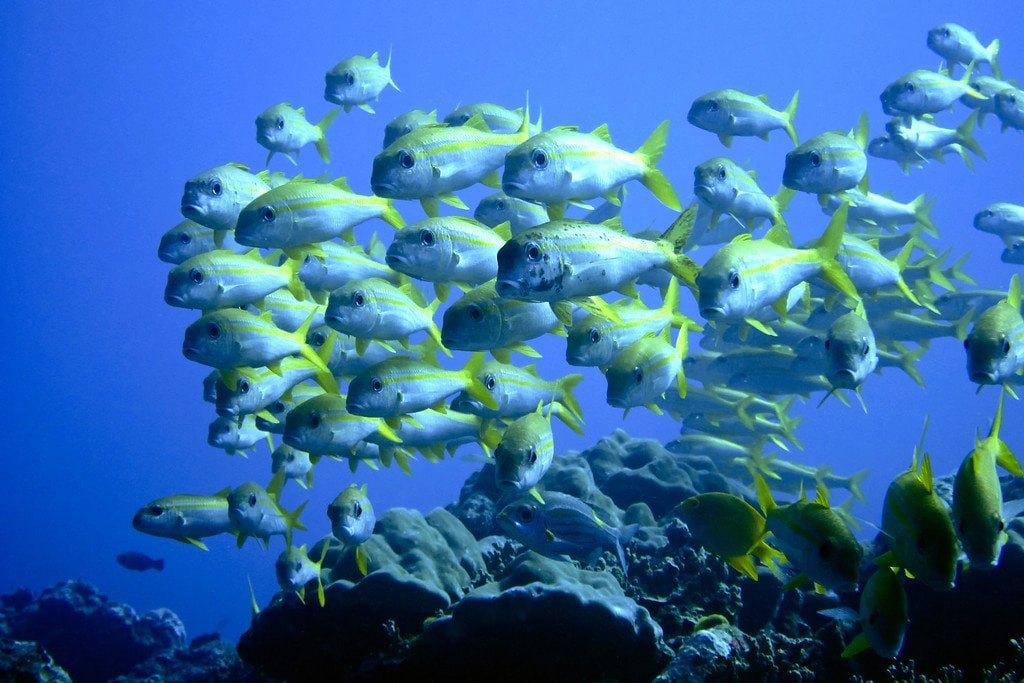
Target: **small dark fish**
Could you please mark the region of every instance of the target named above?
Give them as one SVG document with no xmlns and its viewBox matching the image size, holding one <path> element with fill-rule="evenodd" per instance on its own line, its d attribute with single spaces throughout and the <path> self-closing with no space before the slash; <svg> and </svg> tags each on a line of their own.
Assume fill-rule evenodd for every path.
<svg viewBox="0 0 1024 683">
<path fill-rule="evenodd" d="M 145 571 L 150 569 L 154 569 L 161 572 L 164 568 L 164 559 L 154 559 L 144 554 L 138 552 L 130 551 L 119 554 L 115 560 L 124 568 L 135 571 Z"/>
</svg>

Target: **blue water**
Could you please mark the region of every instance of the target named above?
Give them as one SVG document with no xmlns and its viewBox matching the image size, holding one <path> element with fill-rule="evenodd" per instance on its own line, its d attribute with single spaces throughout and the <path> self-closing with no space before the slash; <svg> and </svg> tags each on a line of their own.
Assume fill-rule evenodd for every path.
<svg viewBox="0 0 1024 683">
<path fill-rule="evenodd" d="M 545 126 L 576 123 L 585 131 L 606 122 L 617 145 L 636 149 L 663 118 L 672 120 L 669 142 L 660 166 L 687 203 L 695 164 L 722 153 L 755 170 L 766 192 L 777 190 L 790 140 L 779 130 L 767 141 L 737 138 L 730 152 L 711 134 L 688 125 L 684 116 L 694 97 L 725 86 L 768 95 L 779 109 L 800 89 L 796 126 L 802 140 L 829 129 L 850 129 L 865 110 L 877 136 L 885 120 L 877 97 L 887 83 L 915 68 L 937 68 L 940 59 L 925 47 L 926 30 L 943 21 L 959 21 L 987 41 L 1000 36 L 1004 77 L 1024 79 L 1024 27 L 1018 2 L 930 2 L 896 13 L 892 3 L 529 3 L 240 3 L 128 4 L 112 9 L 60 2 L 3 3 L 3 122 L 0 127 L 3 173 L 0 301 L 4 302 L 1 534 L 0 593 L 78 576 L 142 610 L 166 605 L 181 615 L 192 635 L 215 629 L 235 638 L 249 623 L 247 575 L 264 604 L 276 590 L 272 564 L 283 544 L 275 538 L 269 552 L 251 542 L 239 552 L 230 537 L 210 539 L 210 552 L 136 533 L 129 523 L 136 508 L 155 498 L 179 492 L 205 493 L 270 476 L 266 446 L 250 458 L 229 457 L 205 444 L 213 407 L 201 400 L 201 380 L 208 370 L 181 356 L 182 331 L 195 315 L 162 303 L 167 266 L 156 258 L 157 240 L 176 222 L 183 181 L 208 167 L 234 160 L 261 169 L 267 152 L 255 142 L 255 115 L 280 100 L 303 106 L 314 122 L 331 107 L 323 98 L 323 73 L 346 56 L 393 50 L 393 76 L 401 91 L 385 90 L 373 116 L 358 110 L 340 115 L 328 134 L 334 162 L 327 168 L 308 147 L 298 167 L 307 176 L 347 176 L 355 191 L 369 193 L 369 171 L 387 120 L 416 107 L 445 114 L 460 103 L 491 101 L 542 110 Z M 925 415 L 933 416 L 928 445 L 938 474 L 954 469 L 995 412 L 996 390 L 974 393 L 958 340 L 935 341 L 920 366 L 927 390 L 894 369 L 868 379 L 863 391 L 869 414 L 831 400 L 818 409 L 813 400 L 796 411 L 806 417 L 797 433 L 807 449 L 792 457 L 844 473 L 871 467 L 859 516 L 877 524 L 884 487 L 908 463 Z M 973 213 L 992 201 L 1022 202 L 1024 136 L 990 118 L 976 135 L 987 155 L 973 174 L 956 158 L 903 175 L 891 161 L 869 160 L 870 188 L 907 201 L 923 191 L 937 200 L 933 214 L 945 247 L 972 254 L 967 270 L 985 287 L 1006 287 L 1014 268 L 999 262 L 1000 242 L 971 228 Z M 378 513 L 394 505 L 428 509 L 452 501 L 479 459 L 458 457 L 436 465 L 417 461 L 411 478 L 396 470 L 350 472 L 331 460 L 319 465 L 299 544 L 329 532 L 325 504 L 352 481 L 366 482 Z M 604 379 L 589 368 L 579 392 L 588 424 L 583 438 L 555 423 L 558 450 L 582 449 L 621 425 L 636 435 L 669 440 L 679 432 L 672 420 L 635 409 L 627 419 L 604 404 Z M 638 185 L 630 187 L 622 218 L 630 229 L 664 229 L 675 216 Z M 819 235 L 826 221 L 812 196 L 796 197 L 787 218 L 797 242 Z M 114 556 L 128 548 L 167 559 L 164 573 L 131 573 L 114 564 Z M 564 375 L 564 339 L 540 342 L 542 376 Z M 1012 447 L 1024 451 L 1022 404 L 1009 402 L 1003 435 Z M 291 509 L 308 496 L 290 483 L 283 503 Z M 471 206 L 490 189 L 474 188 L 458 193 Z M 939 121 L 954 126 L 969 113 L 960 106 Z M 417 203 L 398 206 L 408 221 L 422 216 Z M 270 169 L 295 172 L 286 158 L 276 156 Z"/>
</svg>

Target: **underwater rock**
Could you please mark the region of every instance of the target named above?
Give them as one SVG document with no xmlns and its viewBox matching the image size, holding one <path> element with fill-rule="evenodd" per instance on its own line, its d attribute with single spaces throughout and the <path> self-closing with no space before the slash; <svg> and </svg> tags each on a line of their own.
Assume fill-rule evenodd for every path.
<svg viewBox="0 0 1024 683">
<path fill-rule="evenodd" d="M 234 646 L 213 633 L 212 637 L 196 637 L 189 647 L 160 652 L 136 666 L 127 674 L 113 680 L 117 683 L 150 683 L 157 681 L 164 683 L 257 683 L 268 680 L 239 658 Z"/>
<path fill-rule="evenodd" d="M 20 641 L 3 638 L 0 641 L 0 680 L 9 681 L 37 681 L 47 683 L 71 683 L 71 679 L 63 669 L 55 664 L 52 658 L 38 642 Z"/>
<path fill-rule="evenodd" d="M 613 434 L 598 441 L 596 445 L 579 454 L 587 461 L 597 486 L 620 507 L 625 508 L 639 501 L 647 504 L 655 518 L 663 517 L 684 499 L 697 494 L 711 491 L 732 492 L 730 485 L 708 458 L 672 453 L 654 439 L 634 439 L 618 428 Z"/>
<path fill-rule="evenodd" d="M 325 587 L 326 605 L 322 608 L 313 601 L 301 602 L 292 590 L 277 594 L 272 603 L 255 618 L 251 627 L 242 637 L 237 648 L 241 657 L 267 675 L 292 680 L 336 680 L 355 675 L 362 668 L 375 669 L 375 659 L 399 657 L 404 646 L 403 638 L 420 632 L 426 619 L 433 617 L 464 596 L 485 573 L 485 561 L 471 533 L 449 512 L 437 508 L 425 517 L 417 511 L 397 508 L 380 515 L 372 537 L 365 542 L 369 573 L 362 578 L 351 552 L 340 555 L 341 561 L 329 571 L 333 582 Z"/>
<path fill-rule="evenodd" d="M 9 637 L 18 640 L 37 641 L 75 681 L 106 681 L 127 672 L 134 666 L 158 652 L 183 647 L 185 643 L 185 628 L 178 616 L 166 609 L 154 610 L 140 617 L 131 606 L 111 601 L 90 584 L 82 581 L 65 581 L 45 590 L 34 600 L 27 602 L 22 592 L 3 598 Z"/>
<path fill-rule="evenodd" d="M 646 610 L 624 594 L 618 583 L 607 573 L 579 569 L 570 564 L 527 552 L 519 557 L 499 580 L 479 587 L 456 604 L 450 614 L 432 621 L 413 644 L 409 656 L 397 671 L 431 680 L 483 680 L 492 676 L 507 680 L 531 680 L 539 677 L 549 680 L 650 680 L 668 660 L 670 654 L 663 645 L 661 629 Z"/>
</svg>

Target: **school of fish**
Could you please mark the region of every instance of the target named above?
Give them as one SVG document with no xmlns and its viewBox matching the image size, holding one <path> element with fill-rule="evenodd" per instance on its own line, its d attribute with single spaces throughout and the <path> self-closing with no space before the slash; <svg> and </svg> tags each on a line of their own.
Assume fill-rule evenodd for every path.
<svg viewBox="0 0 1024 683">
<path fill-rule="evenodd" d="M 495 521 L 509 538 L 544 555 L 589 561 L 609 549 L 626 571 L 634 525 L 618 529 L 584 501 L 544 488 L 544 476 L 557 454 L 553 418 L 582 435 L 586 425 L 576 388 L 605 381 L 607 404 L 624 410 L 647 409 L 682 426 L 669 451 L 710 456 L 723 473 L 756 491 L 750 501 L 725 493 L 704 493 L 680 502 L 675 511 L 705 548 L 754 581 L 759 562 L 794 588 L 860 592 L 860 612 L 832 614 L 862 627 L 843 655 L 871 648 L 886 658 L 898 656 L 908 625 L 904 581 L 915 580 L 941 592 L 953 587 L 961 557 L 971 572 L 994 567 L 1006 535 L 999 469 L 1024 477 L 1022 466 L 999 434 L 1006 394 L 1024 381 L 1024 327 L 1019 276 L 1003 291 L 976 288 L 960 257 L 940 250 L 927 196 L 900 201 L 868 189 L 868 164 L 894 162 L 905 172 L 954 154 L 970 168 L 985 155 L 973 132 L 991 114 L 1007 129 L 1024 130 L 1024 91 L 1001 76 L 998 39 L 985 46 L 967 28 L 947 22 L 928 31 L 926 45 L 945 61 L 940 71 L 916 70 L 895 79 L 880 95 L 886 134 L 870 139 L 867 113 L 848 131 L 826 131 L 800 141 L 796 127 L 799 92 L 779 111 L 763 96 L 725 88 L 695 97 L 685 119 L 731 148 L 739 138 L 782 132 L 792 141 L 778 188 L 761 189 L 755 173 L 723 155 L 696 164 L 689 207 L 659 167 L 670 125 L 664 120 L 635 151 L 616 147 L 605 124 L 591 131 L 532 119 L 528 97 L 517 110 L 486 102 L 460 106 L 439 121 L 437 110 L 414 109 L 385 124 L 382 152 L 357 172 L 369 172 L 373 195 L 356 194 L 344 178 L 288 176 L 224 162 L 185 181 L 180 222 L 160 240 L 159 258 L 171 264 L 164 301 L 197 313 L 183 334 L 182 355 L 211 369 L 202 393 L 216 408 L 208 443 L 233 455 L 267 444 L 273 466 L 267 487 L 251 481 L 210 494 L 175 494 L 150 502 L 134 515 L 136 530 L 205 548 L 208 536 L 285 540 L 275 571 L 282 589 L 304 594 L 313 582 L 324 605 L 321 566 L 332 542 L 352 553 L 363 574 L 376 517 L 365 485 L 350 484 L 327 508 L 332 540 L 314 557 L 293 543 L 305 502 L 286 510 L 281 498 L 287 480 L 308 489 L 321 458 L 411 470 L 417 456 L 436 463 L 465 444 L 482 450 L 495 464 L 496 485 L 504 497 Z M 977 440 L 956 475 L 951 509 L 937 496 L 923 438 L 908 469 L 888 486 L 880 527 L 888 548 L 865 578 L 850 511 L 866 471 L 844 475 L 783 457 L 798 441 L 790 405 L 813 394 L 848 402 L 875 373 L 892 366 L 923 385 L 916 363 L 934 338 L 962 339 L 970 381 L 1003 391 L 989 434 Z M 310 124 L 303 108 L 278 102 L 256 117 L 257 143 L 293 161 L 309 144 L 329 164 L 328 134 L 341 109 L 373 112 L 372 103 L 395 89 L 390 54 L 346 58 L 326 73 L 324 98 L 337 106 Z M 1004 241 L 1003 262 L 1024 264 L 1024 207 L 1002 202 L 978 209 L 974 226 Z M 678 216 L 662 232 L 630 232 L 618 215 L 637 183 Z M 825 214 L 816 241 L 794 245 L 785 217 L 790 200 L 799 192 L 816 195 Z M 546 335 L 564 336 L 566 365 L 594 369 L 547 379 L 518 357 L 539 357 L 530 341 Z M 457 192 L 479 183 L 494 189 L 470 214 Z M 418 202 L 427 218 L 407 223 L 404 202 Z M 701 320 L 683 314 L 681 299 L 692 295 Z M 841 507 L 830 504 L 830 488 L 852 493 Z M 361 244 L 354 229 L 366 223 L 377 231 Z M 657 293 L 660 304 L 645 305 L 638 287 Z M 700 246 L 713 248 L 701 265 L 689 255 Z M 940 127 L 938 118 L 960 118 L 954 127 Z"/>
</svg>

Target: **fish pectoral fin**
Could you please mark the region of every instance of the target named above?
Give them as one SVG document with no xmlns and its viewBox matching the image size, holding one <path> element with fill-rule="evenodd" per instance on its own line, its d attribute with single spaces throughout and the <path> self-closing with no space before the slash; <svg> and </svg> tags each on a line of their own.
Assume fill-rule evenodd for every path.
<svg viewBox="0 0 1024 683">
<path fill-rule="evenodd" d="M 725 561 L 737 571 L 751 579 L 757 582 L 758 576 L 754 564 L 752 556 L 749 555 L 739 556 L 740 557 L 725 558 Z"/>
<path fill-rule="evenodd" d="M 869 641 L 864 633 L 859 633 L 841 653 L 841 657 L 848 658 L 854 656 L 870 648 Z"/>
</svg>

